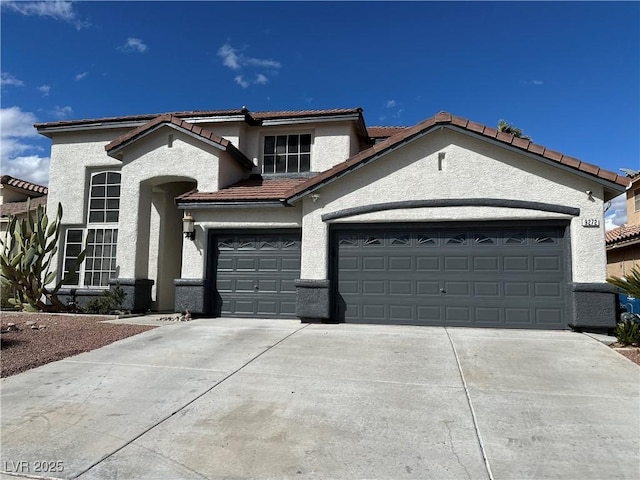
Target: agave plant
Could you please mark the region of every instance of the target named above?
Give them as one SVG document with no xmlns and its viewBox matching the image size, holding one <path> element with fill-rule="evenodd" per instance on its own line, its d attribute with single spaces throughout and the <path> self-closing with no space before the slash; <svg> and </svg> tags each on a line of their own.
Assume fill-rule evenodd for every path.
<svg viewBox="0 0 640 480">
<path fill-rule="evenodd" d="M 43 206 L 39 205 L 34 213 L 29 206 L 31 201 L 27 200 L 27 217 L 22 219 L 10 216 L 6 238 L 0 238 L 1 247 L 0 260 L 2 287 L 9 289 L 11 296 L 8 301 L 19 311 L 67 311 L 71 309 L 58 300 L 56 293 L 69 277 L 75 274 L 86 253 L 85 248 L 78 257 L 73 270 L 69 272 L 56 284 L 52 288 L 48 287 L 57 277 L 57 269 L 53 268 L 52 261 L 56 252 L 61 229 L 62 205 L 58 205 L 56 217 L 50 222 Z"/>
</svg>

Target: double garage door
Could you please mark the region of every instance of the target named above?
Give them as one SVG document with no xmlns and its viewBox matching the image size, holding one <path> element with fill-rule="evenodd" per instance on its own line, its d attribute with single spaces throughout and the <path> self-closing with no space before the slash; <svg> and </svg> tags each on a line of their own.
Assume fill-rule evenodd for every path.
<svg viewBox="0 0 640 480">
<path fill-rule="evenodd" d="M 512 226 L 484 224 L 475 227 L 382 225 L 334 226 L 331 236 L 332 321 L 367 323 L 559 329 L 566 328 L 567 251 L 563 225 L 535 224 Z M 294 281 L 300 277 L 301 236 L 299 231 L 217 234 L 211 239 L 216 252 L 214 265 L 216 314 L 224 316 L 279 318 L 295 318 L 296 291 Z"/>
<path fill-rule="evenodd" d="M 337 319 L 347 322 L 492 327 L 561 329 L 566 327 L 566 294 L 567 276 L 565 256 L 564 227 L 535 226 L 487 228 L 485 224 L 474 228 L 418 228 L 414 226 L 406 228 L 343 228 L 334 230 L 333 241 L 335 256 L 333 269 L 337 286 L 334 296 L 334 312 Z"/>
</svg>

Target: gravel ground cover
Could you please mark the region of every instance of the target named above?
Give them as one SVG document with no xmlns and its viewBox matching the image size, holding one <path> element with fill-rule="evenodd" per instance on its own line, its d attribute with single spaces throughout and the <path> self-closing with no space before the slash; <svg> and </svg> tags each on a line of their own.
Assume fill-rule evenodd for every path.
<svg viewBox="0 0 640 480">
<path fill-rule="evenodd" d="M 2 312 L 0 322 L 2 330 L 0 337 L 0 377 L 7 377 L 55 361 L 95 349 L 151 329 L 156 326 L 115 324 L 103 323 L 106 317 L 83 315 L 50 315 L 52 314 Z M 11 322 L 15 327 L 8 328 Z"/>
</svg>

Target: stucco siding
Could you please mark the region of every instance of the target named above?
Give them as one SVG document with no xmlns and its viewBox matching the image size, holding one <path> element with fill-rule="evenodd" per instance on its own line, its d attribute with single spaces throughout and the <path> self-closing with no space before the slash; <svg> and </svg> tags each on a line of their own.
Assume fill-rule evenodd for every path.
<svg viewBox="0 0 640 480">
<path fill-rule="evenodd" d="M 429 134 L 324 187 L 317 192 L 321 197 L 304 216 L 305 238 L 329 240 L 320 215 L 339 210 L 378 203 L 411 200 L 461 198 L 491 198 L 548 203 L 580 208 L 581 215 L 570 220 L 573 282 L 601 282 L 605 280 L 606 260 L 604 247 L 603 188 L 595 182 L 468 136 L 447 130 Z M 569 218 L 563 215 L 537 211 L 479 207 L 449 207 L 445 208 L 407 210 L 393 210 L 364 215 L 343 221 L 357 222 L 392 221 L 424 221 Z M 320 260 L 303 258 L 302 278 L 327 278 L 326 252 L 314 254 L 326 257 Z M 583 218 L 596 218 L 600 220 L 600 228 L 585 228 L 580 225 Z M 315 252 L 327 251 L 328 246 L 325 242 L 325 249 L 317 248 Z M 439 160 L 438 153 L 445 153 L 444 159 Z M 591 198 L 586 194 L 587 190 L 592 192 Z"/>
<path fill-rule="evenodd" d="M 121 162 L 108 156 L 104 150 L 104 146 L 128 130 L 118 129 L 114 130 L 56 135 L 53 139 L 51 150 L 50 173 L 49 178 L 48 211 L 55 211 L 58 203 L 62 204 L 64 211 L 63 223 L 68 224 L 82 224 L 85 220 L 85 212 L 90 172 L 102 169 L 116 170 L 121 168 Z"/>
</svg>

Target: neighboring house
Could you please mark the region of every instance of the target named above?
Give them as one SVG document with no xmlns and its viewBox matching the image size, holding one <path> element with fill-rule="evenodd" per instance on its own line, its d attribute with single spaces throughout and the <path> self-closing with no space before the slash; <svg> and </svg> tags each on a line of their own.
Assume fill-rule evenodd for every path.
<svg viewBox="0 0 640 480">
<path fill-rule="evenodd" d="M 30 199 L 30 209 L 35 210 L 39 204 L 46 206 L 47 202 L 47 187 L 39 185 L 7 175 L 0 176 L 0 234 L 3 239 L 8 227 L 9 219 L 11 215 L 15 216 L 20 219 L 27 217 L 27 199 Z"/>
<path fill-rule="evenodd" d="M 640 172 L 628 170 L 627 174 L 630 178 L 631 182 L 626 191 L 626 200 L 627 220 L 626 224 L 607 232 L 606 237 L 607 265 L 607 275 L 621 277 L 629 273 L 635 267 L 640 267 Z"/>
<path fill-rule="evenodd" d="M 443 111 L 410 128 L 367 128 L 361 109 L 255 112 L 240 110 L 182 112 L 36 124 L 39 133 L 52 138 L 49 209 L 62 202 L 65 212 L 59 262 L 60 270 L 68 270 L 85 241 L 89 255 L 66 293 L 75 293 L 81 301 L 118 281 L 127 293 L 127 306 L 133 310 L 182 311 L 203 315 L 404 324 L 561 329 L 571 326 L 615 326 L 614 295 L 606 281 L 603 205 L 626 189 L 628 178 Z"/>
</svg>

